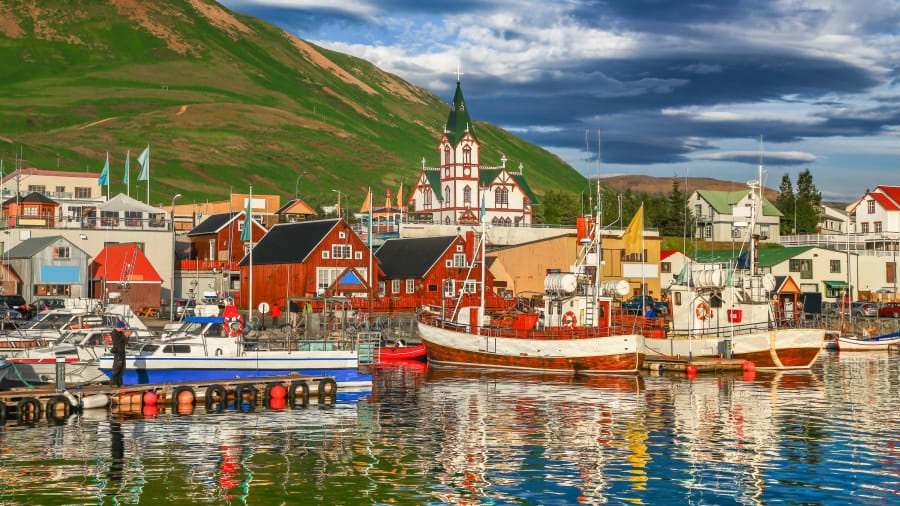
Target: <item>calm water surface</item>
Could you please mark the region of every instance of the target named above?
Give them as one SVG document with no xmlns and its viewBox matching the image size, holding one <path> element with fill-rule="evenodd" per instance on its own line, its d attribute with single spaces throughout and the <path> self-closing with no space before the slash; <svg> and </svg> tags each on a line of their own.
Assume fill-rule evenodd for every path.
<svg viewBox="0 0 900 506">
<path fill-rule="evenodd" d="M 330 407 L 210 414 L 200 407 L 191 415 L 124 416 L 95 413 L 72 417 L 63 425 L 18 426 L 13 423 L 0 430 L 0 503 L 7 504 L 495 504 L 900 504 L 900 354 L 870 352 L 853 354 L 824 353 L 811 372 L 741 375 L 605 377 L 528 376 L 406 365 L 379 370 L 372 393 Z"/>
</svg>

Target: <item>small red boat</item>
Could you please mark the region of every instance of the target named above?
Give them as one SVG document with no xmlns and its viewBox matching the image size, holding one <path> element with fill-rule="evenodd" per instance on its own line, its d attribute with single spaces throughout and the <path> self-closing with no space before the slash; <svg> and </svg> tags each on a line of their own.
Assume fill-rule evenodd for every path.
<svg viewBox="0 0 900 506">
<path fill-rule="evenodd" d="M 420 344 L 414 345 L 392 346 L 376 348 L 381 362 L 387 362 L 405 360 L 424 359 L 426 352 L 424 344 Z"/>
</svg>

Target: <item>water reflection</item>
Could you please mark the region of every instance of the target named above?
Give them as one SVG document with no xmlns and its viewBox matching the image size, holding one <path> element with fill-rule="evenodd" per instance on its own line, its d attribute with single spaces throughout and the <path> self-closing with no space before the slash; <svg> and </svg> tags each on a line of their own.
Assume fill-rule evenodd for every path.
<svg viewBox="0 0 900 506">
<path fill-rule="evenodd" d="M 838 356 L 826 354 L 813 371 L 705 376 L 690 380 L 680 376 L 566 376 L 513 374 L 406 364 L 378 370 L 373 392 L 332 406 L 208 414 L 201 406 L 189 414 L 113 416 L 97 413 L 72 417 L 63 425 L 7 426 L 0 434 L 0 502 L 40 504 L 185 502 L 266 504 L 323 503 L 573 504 L 624 503 L 768 504 L 774 502 L 833 504 L 888 502 L 900 494 L 896 410 L 900 398 L 897 355 Z"/>
</svg>

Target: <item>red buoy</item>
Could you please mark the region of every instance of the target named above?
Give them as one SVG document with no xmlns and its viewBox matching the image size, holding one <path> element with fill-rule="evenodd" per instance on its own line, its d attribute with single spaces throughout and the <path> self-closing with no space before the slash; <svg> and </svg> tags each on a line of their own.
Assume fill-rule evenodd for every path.
<svg viewBox="0 0 900 506">
<path fill-rule="evenodd" d="M 150 418 L 155 417 L 158 413 L 158 408 L 155 404 L 153 405 L 146 405 L 142 408 L 142 412 L 145 417 Z"/>
<path fill-rule="evenodd" d="M 192 391 L 188 390 L 183 390 L 178 393 L 177 402 L 179 404 L 193 404 L 194 400 L 194 395 Z"/>
<path fill-rule="evenodd" d="M 756 364 L 751 361 L 748 360 L 743 362 L 742 366 L 744 371 L 746 372 L 755 371 L 755 365 Z"/>
<path fill-rule="evenodd" d="M 280 385 L 276 385 L 270 388 L 270 397 L 273 399 L 285 399 L 286 395 L 286 390 L 284 386 Z"/>
<path fill-rule="evenodd" d="M 280 398 L 272 397 L 269 402 L 271 409 L 284 409 L 286 405 L 286 399 L 283 397 Z"/>
<path fill-rule="evenodd" d="M 155 392 L 151 391 L 146 391 L 143 396 L 143 402 L 144 406 L 156 406 L 158 400 L 158 396 Z"/>
<path fill-rule="evenodd" d="M 697 368 L 694 364 L 689 364 L 686 368 L 686 373 L 688 377 L 695 377 L 697 373 Z"/>
</svg>

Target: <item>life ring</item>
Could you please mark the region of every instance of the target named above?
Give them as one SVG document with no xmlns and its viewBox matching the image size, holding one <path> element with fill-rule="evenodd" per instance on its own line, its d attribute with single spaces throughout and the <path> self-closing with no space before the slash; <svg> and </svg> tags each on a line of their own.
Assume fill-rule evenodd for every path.
<svg viewBox="0 0 900 506">
<path fill-rule="evenodd" d="M 219 384 L 208 385 L 204 395 L 206 411 L 222 411 L 227 404 L 227 391 L 223 385 Z"/>
<path fill-rule="evenodd" d="M 17 403 L 17 419 L 20 424 L 31 424 L 35 423 L 40 419 L 42 407 L 40 402 L 35 397 L 24 397 Z"/>
<path fill-rule="evenodd" d="M 60 423 L 64 422 L 71 413 L 72 405 L 68 398 L 62 395 L 54 395 L 47 400 L 46 407 L 46 416 L 48 421 L 53 422 Z M 60 414 L 59 410 L 60 404 L 62 407 L 62 411 Z"/>
<path fill-rule="evenodd" d="M 258 390 L 253 385 L 245 384 L 236 389 L 235 394 L 235 408 L 244 411 L 254 411 L 258 398 Z M 249 405 L 246 409 L 243 406 L 245 402 Z M 249 396 L 249 399 L 245 400 L 245 396 Z"/>
<path fill-rule="evenodd" d="M 299 396 L 300 402 L 299 406 L 306 406 L 309 404 L 310 391 L 308 383 L 302 380 L 296 380 L 291 383 L 288 392 L 288 401 L 289 405 L 292 409 L 296 409 L 298 405 L 297 401 Z M 299 395 L 297 391 L 299 387 L 301 391 Z"/>
<path fill-rule="evenodd" d="M 337 386 L 336 381 L 332 378 L 324 378 L 319 381 L 318 388 L 318 401 L 321 405 L 326 402 L 326 397 L 333 400 L 336 396 L 337 390 Z"/>
<path fill-rule="evenodd" d="M 696 315 L 699 320 L 704 321 L 708 319 L 713 317 L 713 313 L 708 303 L 704 302 L 700 302 L 696 307 L 695 312 Z"/>
<path fill-rule="evenodd" d="M 564 314 L 562 321 L 562 326 L 568 328 L 575 328 L 577 321 L 577 317 L 574 312 L 569 311 Z"/>
<path fill-rule="evenodd" d="M 225 318 L 225 324 L 226 332 L 229 337 L 236 337 L 242 335 L 244 328 L 244 319 L 239 315 L 228 318 Z"/>
</svg>

